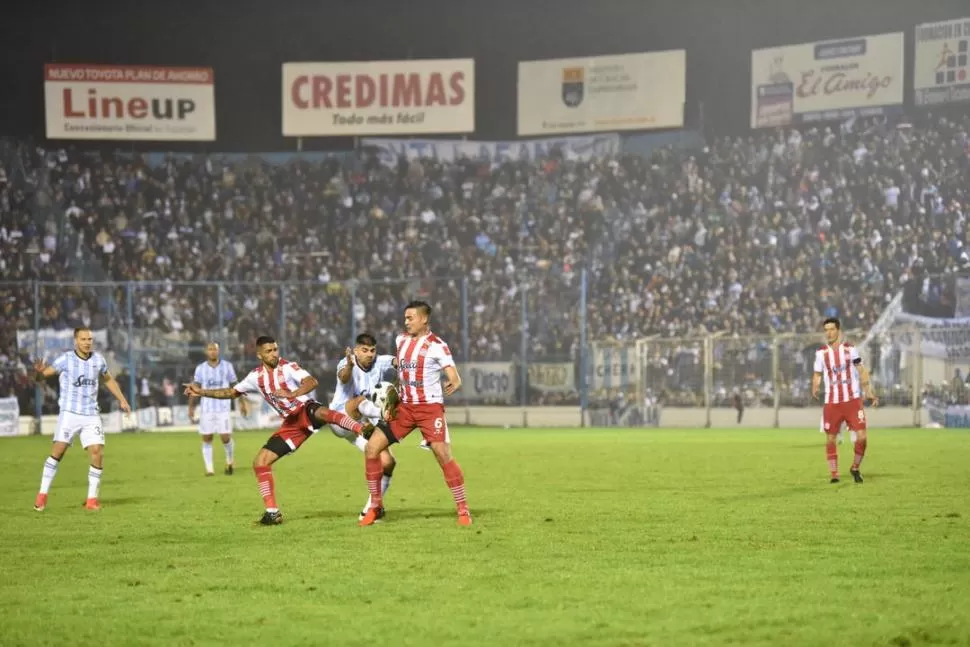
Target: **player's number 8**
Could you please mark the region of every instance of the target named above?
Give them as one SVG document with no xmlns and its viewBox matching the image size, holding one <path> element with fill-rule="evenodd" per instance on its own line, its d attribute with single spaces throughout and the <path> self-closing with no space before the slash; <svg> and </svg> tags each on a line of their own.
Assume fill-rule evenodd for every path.
<svg viewBox="0 0 970 647">
<path fill-rule="evenodd" d="M 858 417 L 859 421 L 864 421 L 865 419 L 865 415 L 864 411 L 860 409 L 858 412 Z"/>
</svg>

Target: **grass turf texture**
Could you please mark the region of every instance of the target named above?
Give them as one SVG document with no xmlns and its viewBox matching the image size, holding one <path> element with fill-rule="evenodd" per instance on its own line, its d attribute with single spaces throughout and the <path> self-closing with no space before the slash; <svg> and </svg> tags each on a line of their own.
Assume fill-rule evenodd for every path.
<svg viewBox="0 0 970 647">
<path fill-rule="evenodd" d="M 204 478 L 197 434 L 118 435 L 108 437 L 101 512 L 85 512 L 86 461 L 78 446 L 70 450 L 55 481 L 45 513 L 31 510 L 49 438 L 4 439 L 0 547 L 0 642 L 4 645 L 243 645 L 266 639 L 277 645 L 824 645 L 970 644 L 970 433 L 950 430 L 873 431 L 862 486 L 850 482 L 850 444 L 840 446 L 843 483 L 829 485 L 821 433 L 814 431 L 456 430 L 455 453 L 464 469 L 475 526 L 460 529 L 439 468 L 413 435 L 395 450 L 400 464 L 388 496 L 388 521 L 373 528 L 357 528 L 357 513 L 367 497 L 360 452 L 324 432 L 277 466 L 277 494 L 287 521 L 280 527 L 253 527 L 262 507 L 248 462 L 265 439 L 265 433 L 237 433 L 238 474 L 222 476 L 222 448 L 215 443 L 217 477 Z"/>
</svg>

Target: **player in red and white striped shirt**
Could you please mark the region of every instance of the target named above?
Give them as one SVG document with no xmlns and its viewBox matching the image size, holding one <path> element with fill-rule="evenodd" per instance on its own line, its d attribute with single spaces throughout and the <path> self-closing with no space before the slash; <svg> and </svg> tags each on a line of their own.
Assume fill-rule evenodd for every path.
<svg viewBox="0 0 970 647">
<path fill-rule="evenodd" d="M 330 410 L 312 399 L 309 394 L 318 387 L 318 381 L 296 363 L 280 358 L 278 345 L 272 337 L 262 335 L 255 341 L 260 365 L 234 386 L 220 389 L 203 389 L 199 384 L 186 384 L 185 395 L 223 399 L 236 399 L 247 393 L 259 393 L 283 420 L 279 430 L 271 436 L 255 458 L 253 467 L 266 508 L 260 523 L 270 525 L 282 523 L 282 516 L 276 503 L 272 464 L 282 457 L 296 450 L 323 425 L 334 424 L 359 434 L 368 435 L 374 428 L 372 424 L 357 422 L 344 413 Z"/>
<path fill-rule="evenodd" d="M 822 419 L 822 427 L 826 436 L 826 455 L 833 483 L 839 483 L 837 444 L 836 439 L 843 422 L 856 435 L 854 460 L 850 471 L 856 483 L 863 483 L 859 469 L 867 448 L 867 424 L 863 403 L 863 397 L 870 399 L 873 407 L 878 406 L 878 400 L 872 390 L 870 376 L 854 346 L 841 340 L 841 325 L 839 319 L 833 317 L 824 320 L 823 327 L 826 344 L 816 352 L 812 385 L 812 397 L 818 400 L 820 393 L 820 387 L 824 380 L 824 403 Z"/>
<path fill-rule="evenodd" d="M 398 388 L 400 399 L 396 412 L 381 433 L 373 433 L 365 449 L 365 472 L 372 505 L 359 523 L 363 526 L 372 524 L 383 516 L 381 489 L 382 466 L 380 455 L 390 444 L 400 441 L 417 428 L 428 442 L 442 469 L 446 483 L 455 498 L 459 525 L 471 525 L 472 521 L 466 500 L 462 470 L 451 454 L 450 437 L 445 415 L 444 396 L 452 394 L 460 388 L 462 382 L 447 344 L 433 333 L 428 326 L 432 308 L 425 302 L 413 301 L 406 306 L 404 313 L 405 333 L 398 336 L 396 353 L 399 382 Z M 447 382 L 442 383 L 442 372 Z"/>
</svg>

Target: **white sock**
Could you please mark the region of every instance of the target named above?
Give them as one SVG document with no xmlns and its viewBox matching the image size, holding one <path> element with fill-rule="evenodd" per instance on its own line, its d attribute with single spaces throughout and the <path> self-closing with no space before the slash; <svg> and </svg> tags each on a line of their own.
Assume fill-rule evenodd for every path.
<svg viewBox="0 0 970 647">
<path fill-rule="evenodd" d="M 234 463 L 234 439 L 230 438 L 229 442 L 224 444 L 224 447 L 227 465 L 230 465 Z"/>
<path fill-rule="evenodd" d="M 102 474 L 103 470 L 92 466 L 93 467 L 89 467 L 88 480 L 88 490 L 87 499 L 98 499 Z"/>
<path fill-rule="evenodd" d="M 47 494 L 52 483 L 56 475 L 60 462 L 52 457 L 48 456 L 44 464 L 42 475 L 42 479 L 39 492 L 42 494 Z"/>
<path fill-rule="evenodd" d="M 354 441 L 355 446 L 361 451 L 364 452 L 368 441 L 364 437 L 357 435 Z"/>
<path fill-rule="evenodd" d="M 852 431 L 850 435 L 850 439 L 852 443 L 855 443 L 857 440 L 857 433 L 854 431 Z"/>
<path fill-rule="evenodd" d="M 386 475 L 386 474 L 382 476 L 381 486 L 382 496 L 386 493 L 391 483 L 391 475 Z"/>
<path fill-rule="evenodd" d="M 213 464 L 213 449 L 211 443 L 203 442 L 202 445 L 202 453 L 207 474 L 214 471 Z"/>
<path fill-rule="evenodd" d="M 358 410 L 365 418 L 381 419 L 382 413 L 380 409 L 374 403 L 369 400 L 362 400 L 358 405 Z"/>
</svg>

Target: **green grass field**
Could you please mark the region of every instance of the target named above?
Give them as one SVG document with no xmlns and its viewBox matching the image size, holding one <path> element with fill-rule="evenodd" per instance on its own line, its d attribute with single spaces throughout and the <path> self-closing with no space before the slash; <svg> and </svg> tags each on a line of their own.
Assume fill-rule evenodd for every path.
<svg viewBox="0 0 970 647">
<path fill-rule="evenodd" d="M 457 528 L 452 502 L 433 456 L 417 448 L 416 434 L 396 449 L 399 467 L 387 499 L 388 519 L 382 525 L 359 529 L 356 516 L 366 497 L 361 454 L 344 442 L 323 433 L 277 466 L 277 492 L 287 523 L 278 527 L 254 527 L 262 507 L 248 463 L 267 434 L 237 434 L 240 469 L 232 478 L 221 475 L 222 447 L 215 448 L 218 477 L 203 478 L 198 438 L 194 433 L 109 436 L 100 513 L 83 511 L 87 462 L 76 446 L 62 464 L 45 512 L 35 513 L 32 504 L 49 438 L 5 438 L 0 532 L 0 645 L 18 645 L 454 645 L 889 645 L 970 644 L 970 433 L 951 430 L 873 431 L 862 484 L 829 485 L 821 436 L 817 431 L 454 430 L 454 450 L 465 471 L 474 527 Z M 840 447 L 846 478 L 851 449 Z"/>
</svg>

